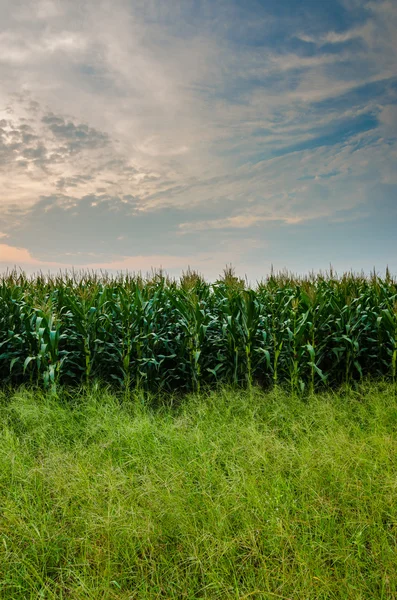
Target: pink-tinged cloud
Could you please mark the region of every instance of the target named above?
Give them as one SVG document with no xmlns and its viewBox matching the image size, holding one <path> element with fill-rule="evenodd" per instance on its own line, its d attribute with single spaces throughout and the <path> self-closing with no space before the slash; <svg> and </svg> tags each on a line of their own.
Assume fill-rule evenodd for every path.
<svg viewBox="0 0 397 600">
<path fill-rule="evenodd" d="M 185 266 L 186 259 L 184 257 L 161 255 L 152 255 L 150 256 L 121 256 L 113 260 L 104 262 L 93 262 L 82 265 L 82 268 L 93 269 L 116 270 L 139 270 L 153 267 L 176 268 L 181 268 Z M 68 264 L 64 262 L 60 263 L 55 261 L 42 261 L 33 257 L 29 251 L 25 248 L 15 247 L 5 244 L 0 244 L 0 266 L 10 267 L 19 266 L 23 267 L 26 265 L 41 268 L 53 267 L 62 268 L 68 268 L 72 266 L 72 263 Z"/>
<path fill-rule="evenodd" d="M 10 246 L 6 244 L 0 244 L 0 263 L 5 265 L 10 266 L 21 264 L 37 265 L 41 262 L 33 258 L 27 249 Z"/>
<path fill-rule="evenodd" d="M 41 261 L 33 257 L 29 251 L 25 248 L 15 247 L 5 244 L 0 244 L 0 273 L 10 269 L 18 268 L 29 273 L 42 270 L 58 270 L 66 266 L 62 264 L 54 261 Z"/>
</svg>

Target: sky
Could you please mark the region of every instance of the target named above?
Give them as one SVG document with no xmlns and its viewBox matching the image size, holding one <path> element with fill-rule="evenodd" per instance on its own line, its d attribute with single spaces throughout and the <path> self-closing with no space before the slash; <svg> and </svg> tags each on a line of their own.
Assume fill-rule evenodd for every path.
<svg viewBox="0 0 397 600">
<path fill-rule="evenodd" d="M 239 274 L 253 280 L 267 276 L 271 267 L 296 273 L 333 269 L 384 273 L 386 266 L 397 274 L 397 2 L 393 0 L 166 0 L 0 0 L 0 272 L 16 266 L 29 272 L 62 270 L 70 268 L 144 272 L 161 267 L 175 277 L 189 266 L 212 280 L 230 263 Z"/>
</svg>

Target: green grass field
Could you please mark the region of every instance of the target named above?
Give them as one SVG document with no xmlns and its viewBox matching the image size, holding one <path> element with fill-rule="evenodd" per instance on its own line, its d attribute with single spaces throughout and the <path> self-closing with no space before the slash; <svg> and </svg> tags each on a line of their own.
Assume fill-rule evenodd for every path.
<svg viewBox="0 0 397 600">
<path fill-rule="evenodd" d="M 299 399 L 278 390 L 265 393 L 255 389 L 251 393 L 228 390 L 188 397 L 173 406 L 147 406 L 138 396 L 125 403 L 100 388 L 69 397 L 66 393 L 56 400 L 39 392 L 21 390 L 0 396 L 0 599 L 42 599 L 222 598 L 241 599 L 397 599 L 397 398 L 391 384 L 361 385 L 358 390 Z"/>
</svg>

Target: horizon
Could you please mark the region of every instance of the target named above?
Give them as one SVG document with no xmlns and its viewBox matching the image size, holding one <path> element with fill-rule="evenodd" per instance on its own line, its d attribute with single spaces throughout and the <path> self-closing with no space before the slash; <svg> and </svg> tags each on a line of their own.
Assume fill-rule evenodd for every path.
<svg viewBox="0 0 397 600">
<path fill-rule="evenodd" d="M 144 273 L 140 271 L 110 271 L 98 269 L 72 268 L 61 269 L 57 271 L 27 271 L 17 267 L 8 268 L 0 273 L 0 282 L 8 279 L 14 282 L 20 278 L 33 282 L 41 278 L 49 284 L 60 278 L 65 282 L 71 281 L 78 282 L 85 280 L 98 281 L 104 283 L 119 281 L 140 280 L 145 284 L 160 279 L 167 283 L 181 284 L 185 278 L 192 276 L 201 279 L 203 283 L 211 286 L 222 281 L 226 281 L 231 278 L 244 283 L 245 289 L 253 289 L 259 285 L 265 285 L 273 278 L 281 280 L 289 279 L 295 283 L 307 281 L 316 283 L 320 280 L 340 282 L 344 279 L 363 280 L 370 282 L 374 280 L 397 282 L 397 273 L 392 273 L 387 265 L 383 273 L 374 268 L 370 272 L 350 270 L 339 272 L 330 264 L 328 270 L 293 272 L 286 268 L 278 270 L 271 266 L 270 271 L 254 281 L 245 274 L 237 272 L 233 265 L 224 266 L 216 277 L 209 278 L 199 271 L 190 268 L 182 269 L 180 273 L 172 275 L 160 266 Z"/>
</svg>

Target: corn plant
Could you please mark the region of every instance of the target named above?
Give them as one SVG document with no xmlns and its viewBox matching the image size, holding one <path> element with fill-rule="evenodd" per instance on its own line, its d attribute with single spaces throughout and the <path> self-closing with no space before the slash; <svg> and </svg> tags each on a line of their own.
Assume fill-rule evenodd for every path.
<svg viewBox="0 0 397 600">
<path fill-rule="evenodd" d="M 33 355 L 27 356 L 24 362 L 24 372 L 34 360 L 36 366 L 37 380 L 39 384 L 41 378 L 46 389 L 50 389 L 55 394 L 60 377 L 62 365 L 65 359 L 60 352 L 60 343 L 61 339 L 65 338 L 65 334 L 61 334 L 61 325 L 52 313 L 47 313 L 43 310 L 35 309 L 31 319 L 31 330 L 36 342 L 36 351 Z"/>
<path fill-rule="evenodd" d="M 0 378 L 3 383 L 42 385 L 56 392 L 58 385 L 90 384 L 97 378 L 121 387 L 128 393 L 133 387 L 153 391 L 195 391 L 221 383 L 252 387 L 254 383 L 262 385 L 287 385 L 293 392 L 314 391 L 322 386 L 354 385 L 363 377 L 386 377 L 397 383 L 397 284 L 389 272 L 383 279 L 374 274 L 369 277 L 348 273 L 339 278 L 334 272 L 298 278 L 288 273 L 273 274 L 252 289 L 239 277 L 228 266 L 219 280 L 211 284 L 189 269 L 178 283 L 159 272 L 141 276 L 70 272 L 51 277 L 40 274 L 31 278 L 15 271 L 0 277 Z"/>
<path fill-rule="evenodd" d="M 200 359 L 206 336 L 207 330 L 210 320 L 210 315 L 205 309 L 205 301 L 201 300 L 194 287 L 187 293 L 176 293 L 171 296 L 171 303 L 176 312 L 176 318 L 181 329 L 184 340 L 183 348 L 186 348 L 190 363 L 190 372 L 193 390 L 199 393 L 201 380 L 201 363 Z"/>
</svg>

